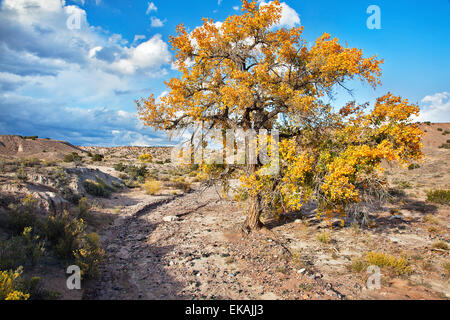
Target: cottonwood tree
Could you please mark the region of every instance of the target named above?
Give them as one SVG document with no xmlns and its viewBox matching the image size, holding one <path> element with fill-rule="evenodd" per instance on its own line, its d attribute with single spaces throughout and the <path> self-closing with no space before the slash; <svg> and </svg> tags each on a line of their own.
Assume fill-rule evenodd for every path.
<svg viewBox="0 0 450 320">
<path fill-rule="evenodd" d="M 423 133 L 409 118 L 419 112 L 418 106 L 389 93 L 379 98 L 370 110 L 367 103 L 362 105 L 350 102 L 338 110 L 323 101 L 339 88 L 346 88 L 347 80 L 358 79 L 375 88 L 380 82 L 382 60 L 372 57 L 363 57 L 362 50 L 341 45 L 338 40 L 325 33 L 309 48 L 302 36 L 303 27 L 281 28 L 277 25 L 281 17 L 281 5 L 276 1 L 261 6 L 255 1 L 244 0 L 240 15 L 229 16 L 222 24 L 209 19 L 203 19 L 203 25 L 188 33 L 183 25 L 177 26 L 177 34 L 169 39 L 176 53 L 175 63 L 182 76 L 167 81 L 168 94 L 157 100 L 154 96 L 136 101 L 140 118 L 147 125 L 159 130 L 167 130 L 192 126 L 196 122 L 202 122 L 206 127 L 222 130 L 229 129 L 280 130 L 278 148 L 280 161 L 278 174 L 272 175 L 260 174 L 266 165 L 260 162 L 248 164 L 240 179 L 249 197 L 249 209 L 245 225 L 249 230 L 261 228 L 260 216 L 264 212 L 277 214 L 291 210 L 299 210 L 306 202 L 315 201 L 318 206 L 318 213 L 331 219 L 342 218 L 351 208 L 386 190 L 387 185 L 382 173 L 382 160 L 404 163 L 422 158 L 420 139 Z M 217 168 L 228 170 L 229 164 Z"/>
</svg>

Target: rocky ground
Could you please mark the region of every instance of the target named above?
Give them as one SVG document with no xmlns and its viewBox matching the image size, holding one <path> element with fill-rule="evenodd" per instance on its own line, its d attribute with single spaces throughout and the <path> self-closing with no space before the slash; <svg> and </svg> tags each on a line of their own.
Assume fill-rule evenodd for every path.
<svg viewBox="0 0 450 320">
<path fill-rule="evenodd" d="M 319 243 L 315 235 L 328 227 L 313 216 L 288 216 L 282 221 L 267 221 L 268 230 L 257 233 L 245 234 L 239 229 L 244 217 L 240 204 L 233 201 L 220 199 L 213 188 L 206 188 L 179 196 L 162 196 L 143 199 L 139 192 L 121 194 L 106 204 L 107 207 L 127 203 L 113 223 L 102 235 L 108 258 L 102 268 L 99 280 L 89 283 L 84 298 L 89 299 L 424 299 L 449 298 L 448 277 L 439 265 L 448 258 L 448 252 L 432 251 L 433 236 L 428 234 L 420 220 L 405 222 L 379 215 L 379 228 L 356 231 L 354 227 L 339 228 L 331 232 L 332 241 L 328 244 Z M 408 253 L 413 261 L 414 273 L 410 276 L 397 277 L 388 275 L 382 281 L 382 290 L 373 291 L 366 289 L 366 276 L 349 271 L 346 267 L 352 259 L 369 250 L 388 252 L 395 254 Z M 427 270 L 422 270 L 422 263 L 432 261 Z M 448 211 L 442 211 L 443 215 L 448 217 Z"/>
<path fill-rule="evenodd" d="M 424 162 L 411 169 L 387 166 L 386 175 L 392 186 L 392 192 L 386 203 L 373 207 L 370 212 L 368 226 L 362 227 L 349 220 L 343 227 L 335 223 L 331 229 L 327 222 L 317 219 L 314 205 L 305 206 L 302 212 L 282 214 L 278 220 L 267 216 L 264 220 L 266 229 L 248 234 L 242 231 L 241 225 L 245 218 L 246 204 L 234 201 L 231 193 L 223 199 L 216 188 L 203 186 L 192 172 L 180 170 L 169 162 L 171 148 L 149 148 L 127 147 L 108 148 L 94 147 L 75 147 L 84 157 L 81 164 L 59 162 L 36 165 L 4 164 L 0 173 L 0 207 L 10 197 L 31 194 L 41 202 L 45 210 L 61 210 L 73 207 L 62 187 L 83 194 L 83 181 L 99 177 L 108 184 L 121 184 L 124 173 L 113 168 L 118 163 L 141 165 L 136 159 L 140 154 L 149 153 L 154 158 L 146 165 L 153 178 L 163 182 L 162 189 L 150 196 L 138 185 L 118 188 L 108 199 L 87 195 L 91 204 L 90 230 L 99 233 L 106 256 L 98 278 L 83 282 L 83 290 L 75 292 L 65 289 L 66 274 L 57 264 L 39 265 L 32 271 L 42 276 L 47 287 L 62 294 L 62 299 L 412 299 L 449 299 L 450 263 L 448 245 L 450 241 L 450 206 L 428 202 L 426 193 L 429 189 L 450 189 L 450 150 L 441 146 L 447 141 L 445 130 L 450 129 L 450 124 L 423 124 L 427 131 Z M 369 251 L 388 254 L 393 257 L 406 259 L 411 272 L 407 274 L 397 274 L 388 268 L 381 268 L 381 290 L 369 290 L 367 286 L 368 272 L 351 267 Z M 91 161 L 84 155 L 89 152 L 102 154 L 105 158 L 100 162 Z M 26 169 L 21 173 L 27 177 L 21 180 L 17 172 L 21 166 Z M 15 147 L 4 146 L 12 157 Z M 5 237 L 0 224 L 0 240 Z M 181 186 L 172 181 L 183 181 Z M 66 144 L 58 152 L 63 153 Z"/>
</svg>

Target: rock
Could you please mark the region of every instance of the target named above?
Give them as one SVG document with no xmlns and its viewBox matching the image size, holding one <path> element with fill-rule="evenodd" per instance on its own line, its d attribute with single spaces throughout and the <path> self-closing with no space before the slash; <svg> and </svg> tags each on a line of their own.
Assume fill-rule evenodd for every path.
<svg viewBox="0 0 450 320">
<path fill-rule="evenodd" d="M 163 216 L 163 221 L 168 222 L 178 221 L 181 219 L 177 216 L 165 216 L 164 218 Z"/>
<path fill-rule="evenodd" d="M 124 248 L 123 248 L 117 253 L 117 257 L 119 257 L 121 259 L 125 260 L 129 258 L 129 252 Z"/>
<path fill-rule="evenodd" d="M 302 268 L 298 270 L 297 273 L 301 274 L 305 273 L 306 269 L 304 268 Z"/>
<path fill-rule="evenodd" d="M 409 223 L 409 221 L 405 220 L 402 216 L 398 215 L 395 215 L 388 218 L 389 222 L 390 221 L 394 219 L 398 219 L 406 223 Z"/>
</svg>

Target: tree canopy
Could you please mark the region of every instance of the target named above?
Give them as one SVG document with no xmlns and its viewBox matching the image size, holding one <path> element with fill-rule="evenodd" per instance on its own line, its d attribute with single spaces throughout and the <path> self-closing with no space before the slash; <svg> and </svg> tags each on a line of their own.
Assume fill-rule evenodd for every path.
<svg viewBox="0 0 450 320">
<path fill-rule="evenodd" d="M 177 35 L 170 38 L 180 76 L 165 82 L 169 93 L 157 100 L 154 96 L 136 101 L 140 118 L 147 125 L 159 130 L 186 128 L 199 121 L 209 128 L 224 129 L 279 130 L 279 144 L 280 170 L 276 175 L 265 175 L 260 173 L 267 165 L 260 162 L 248 166 L 240 180 L 250 198 L 246 225 L 251 229 L 261 227 L 260 216 L 262 212 L 277 214 L 291 210 L 300 210 L 303 205 L 312 200 L 317 202 L 319 214 L 330 218 L 341 217 L 371 197 L 384 193 L 388 185 L 382 173 L 382 160 L 404 163 L 422 158 L 420 139 L 423 133 L 411 120 L 411 116 L 418 114 L 420 107 L 390 93 L 378 98 L 373 108 L 352 101 L 338 109 L 323 101 L 338 87 L 346 88 L 346 81 L 356 78 L 375 88 L 380 82 L 382 61 L 376 57 L 364 57 L 361 49 L 347 47 L 325 32 L 310 48 L 302 37 L 303 27 L 281 28 L 277 25 L 281 17 L 281 7 L 277 0 L 261 6 L 255 1 L 244 0 L 240 15 L 230 16 L 222 23 L 203 18 L 203 25 L 189 33 L 183 25 L 177 26 Z"/>
</svg>

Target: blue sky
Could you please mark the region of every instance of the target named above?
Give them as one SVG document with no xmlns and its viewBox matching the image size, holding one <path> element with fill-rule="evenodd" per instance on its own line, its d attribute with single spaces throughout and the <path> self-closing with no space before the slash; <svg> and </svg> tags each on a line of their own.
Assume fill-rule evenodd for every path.
<svg viewBox="0 0 450 320">
<path fill-rule="evenodd" d="M 65 140 L 82 145 L 164 145 L 170 143 L 165 135 L 143 127 L 136 117 L 134 99 L 154 93 L 158 97 L 165 89 L 163 82 L 178 75 L 171 67 L 172 54 L 168 41 L 177 24 L 182 23 L 190 30 L 200 25 L 202 16 L 222 22 L 228 15 L 237 14 L 241 4 L 239 0 L 177 1 L 103 0 L 1 0 L 0 5 L 0 134 L 36 135 Z M 348 101 L 371 102 L 388 91 L 418 103 L 422 107 L 421 121 L 450 122 L 450 0 L 420 1 L 416 0 L 394 1 L 357 0 L 351 1 L 308 1 L 283 1 L 283 26 L 303 25 L 305 39 L 312 42 L 326 31 L 350 46 L 361 48 L 367 57 L 375 54 L 384 59 L 382 85 L 376 91 L 355 81 L 347 84 L 353 90 L 353 96 L 338 90 L 332 105 L 339 107 Z M 377 5 L 380 9 L 381 29 L 368 29 L 366 21 L 372 14 L 365 12 L 370 5 Z M 76 16 L 79 20 L 70 19 Z"/>
</svg>

